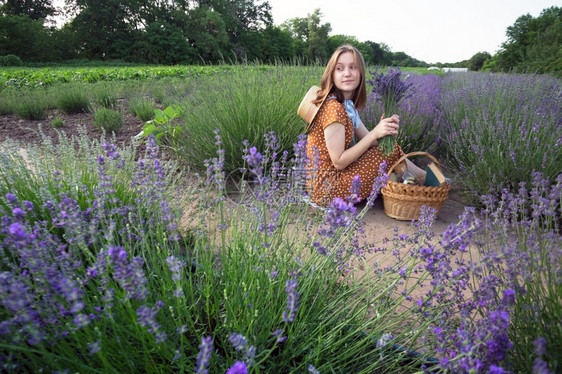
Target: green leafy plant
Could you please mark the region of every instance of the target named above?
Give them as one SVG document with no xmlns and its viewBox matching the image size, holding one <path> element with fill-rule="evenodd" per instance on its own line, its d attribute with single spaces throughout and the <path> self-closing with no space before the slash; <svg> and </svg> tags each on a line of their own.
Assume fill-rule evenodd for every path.
<svg viewBox="0 0 562 374">
<path fill-rule="evenodd" d="M 153 120 L 147 122 L 143 127 L 142 137 L 154 136 L 157 142 L 162 142 L 162 137 L 169 144 L 174 145 L 177 141 L 182 130 L 181 126 L 177 123 L 177 119 L 181 117 L 183 113 L 183 108 L 178 105 L 168 106 L 165 110 L 155 109 L 153 111 L 155 115 Z"/>
<path fill-rule="evenodd" d="M 116 105 L 118 100 L 116 95 L 115 94 L 115 93 L 108 89 L 102 89 L 97 89 L 94 93 L 94 100 L 97 105 L 107 108 L 114 108 Z"/>
<path fill-rule="evenodd" d="M 236 69 L 227 74 L 216 74 L 197 80 L 190 93 L 181 104 L 187 109 L 182 116 L 182 132 L 177 144 L 179 157 L 184 158 L 191 165 L 198 168 L 204 168 L 204 161 L 215 156 L 214 135 L 211 129 L 217 129 L 226 134 L 224 147 L 225 157 L 225 169 L 229 172 L 237 172 L 242 166 L 242 151 L 239 146 L 246 139 L 252 147 L 264 148 L 265 144 L 264 135 L 272 130 L 277 134 L 280 148 L 276 152 L 291 152 L 294 141 L 304 130 L 303 120 L 295 113 L 300 101 L 310 85 L 315 84 L 320 80 L 323 68 L 319 66 L 291 66 L 282 64 L 264 67 L 247 63 L 236 65 Z"/>
<path fill-rule="evenodd" d="M 51 119 L 50 125 L 55 128 L 65 127 L 65 122 L 63 118 L 59 116 L 57 117 L 55 117 L 52 121 Z"/>
<path fill-rule="evenodd" d="M 22 66 L 23 62 L 20 57 L 17 56 L 12 54 L 9 54 L 4 56 L 0 56 L 0 66 Z"/>
<path fill-rule="evenodd" d="M 99 129 L 103 129 L 108 132 L 113 132 L 119 130 L 123 125 L 123 121 L 122 117 L 120 113 L 114 110 L 102 107 L 94 110 L 93 125 Z"/>
<path fill-rule="evenodd" d="M 143 98 L 135 98 L 130 101 L 129 107 L 129 111 L 140 119 L 144 122 L 146 122 L 154 118 L 155 114 L 154 109 L 154 102 L 151 100 Z"/>
<path fill-rule="evenodd" d="M 22 118 L 33 120 L 41 120 L 46 118 L 46 111 L 49 107 L 48 103 L 48 99 L 44 91 L 42 90 L 36 93 L 31 92 L 28 90 L 16 93 L 17 96 L 12 99 L 13 110 L 16 115 Z"/>
<path fill-rule="evenodd" d="M 57 90 L 57 105 L 60 109 L 66 113 L 71 114 L 75 113 L 90 112 L 90 101 L 83 86 L 73 85 L 66 85 L 60 86 Z"/>
</svg>

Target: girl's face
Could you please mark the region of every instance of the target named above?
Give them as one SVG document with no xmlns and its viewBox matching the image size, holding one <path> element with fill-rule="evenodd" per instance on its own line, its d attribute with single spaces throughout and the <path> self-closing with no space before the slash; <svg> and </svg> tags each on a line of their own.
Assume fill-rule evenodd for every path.
<svg viewBox="0 0 562 374">
<path fill-rule="evenodd" d="M 343 93 L 345 100 L 352 100 L 355 89 L 360 85 L 361 75 L 356 63 L 353 52 L 349 51 L 340 55 L 337 60 L 335 69 L 333 73 L 333 79 L 335 86 Z"/>
</svg>

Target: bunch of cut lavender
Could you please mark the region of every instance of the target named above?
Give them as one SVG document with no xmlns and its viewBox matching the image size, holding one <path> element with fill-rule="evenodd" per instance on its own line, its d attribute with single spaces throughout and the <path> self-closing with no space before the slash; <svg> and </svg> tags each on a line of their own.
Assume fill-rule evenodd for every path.
<svg viewBox="0 0 562 374">
<path fill-rule="evenodd" d="M 372 73 L 373 79 L 367 81 L 373 87 L 370 96 L 382 104 L 383 116 L 387 115 L 390 116 L 396 113 L 396 108 L 401 101 L 413 95 L 413 84 L 402 79 L 402 74 L 400 68 L 393 69 L 389 67 L 386 75 L 383 73 L 378 73 L 378 68 Z M 395 139 L 392 135 L 388 135 L 380 139 L 379 146 L 384 155 L 389 155 L 393 152 Z"/>
</svg>

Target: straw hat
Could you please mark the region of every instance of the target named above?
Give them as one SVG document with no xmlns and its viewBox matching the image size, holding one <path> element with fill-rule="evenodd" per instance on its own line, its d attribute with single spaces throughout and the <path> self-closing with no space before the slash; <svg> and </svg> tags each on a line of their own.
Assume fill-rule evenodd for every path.
<svg viewBox="0 0 562 374">
<path fill-rule="evenodd" d="M 308 132 L 313 121 L 316 115 L 327 96 L 326 94 L 318 105 L 316 105 L 311 102 L 316 99 L 321 88 L 317 86 L 312 86 L 308 91 L 299 105 L 297 113 L 302 118 L 308 123 L 306 130 Z"/>
</svg>

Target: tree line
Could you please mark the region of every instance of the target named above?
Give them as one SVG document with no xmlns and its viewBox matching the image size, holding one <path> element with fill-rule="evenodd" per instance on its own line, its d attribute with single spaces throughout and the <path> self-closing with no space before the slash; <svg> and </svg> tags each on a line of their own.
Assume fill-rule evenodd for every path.
<svg viewBox="0 0 562 374">
<path fill-rule="evenodd" d="M 508 27 L 506 31 L 507 40 L 501 44 L 501 48 L 496 54 L 492 55 L 488 52 L 478 52 L 469 59 L 452 64 L 449 66 L 466 67 L 473 71 L 481 70 L 495 72 L 543 73 L 550 73 L 558 77 L 562 76 L 562 8 L 554 6 L 544 9 L 536 19 L 529 14 L 518 17 L 514 24 Z"/>
<path fill-rule="evenodd" d="M 0 0 L 0 55 L 14 55 L 26 62 L 53 62 L 77 59 L 98 60 L 121 60 L 126 62 L 160 64 L 201 64 L 244 60 L 268 62 L 300 60 L 325 62 L 335 48 L 344 43 L 354 44 L 363 54 L 367 64 L 416 67 L 429 66 L 426 62 L 418 60 L 402 52 L 393 52 L 386 43 L 369 41 L 359 42 L 355 37 L 346 35 L 331 35 L 331 24 L 322 22 L 321 10 L 317 9 L 306 17 L 289 19 L 279 26 L 273 24 L 269 2 L 265 0 L 65 0 L 63 7 L 57 7 L 54 0 Z M 507 40 L 496 54 L 481 51 L 465 61 L 435 65 L 467 67 L 471 70 L 560 72 L 562 68 L 562 41 L 561 7 L 552 7 L 544 10 L 536 19 L 527 14 L 520 17 L 506 30 Z M 67 21 L 62 27 L 55 27 L 54 20 L 63 16 Z"/>
<path fill-rule="evenodd" d="M 122 60 L 128 62 L 163 64 L 195 64 L 234 60 L 289 61 L 298 58 L 310 61 L 325 60 L 338 45 L 344 43 L 353 43 L 363 52 L 368 63 L 381 65 L 426 66 L 426 63 L 415 59 L 403 52 L 392 52 L 386 44 L 369 41 L 360 43 L 355 37 L 342 35 L 330 35 L 331 27 L 329 23 L 323 23 L 320 8 L 306 17 L 290 19 L 280 26 L 273 25 L 269 1 L 246 0 L 66 0 L 63 9 L 57 9 L 53 0 L 1 0 L 0 5 L 0 55 L 13 54 L 28 62 L 52 62 L 76 59 L 101 60 Z M 70 20 L 61 27 L 56 27 L 52 21 L 62 13 Z"/>
</svg>

